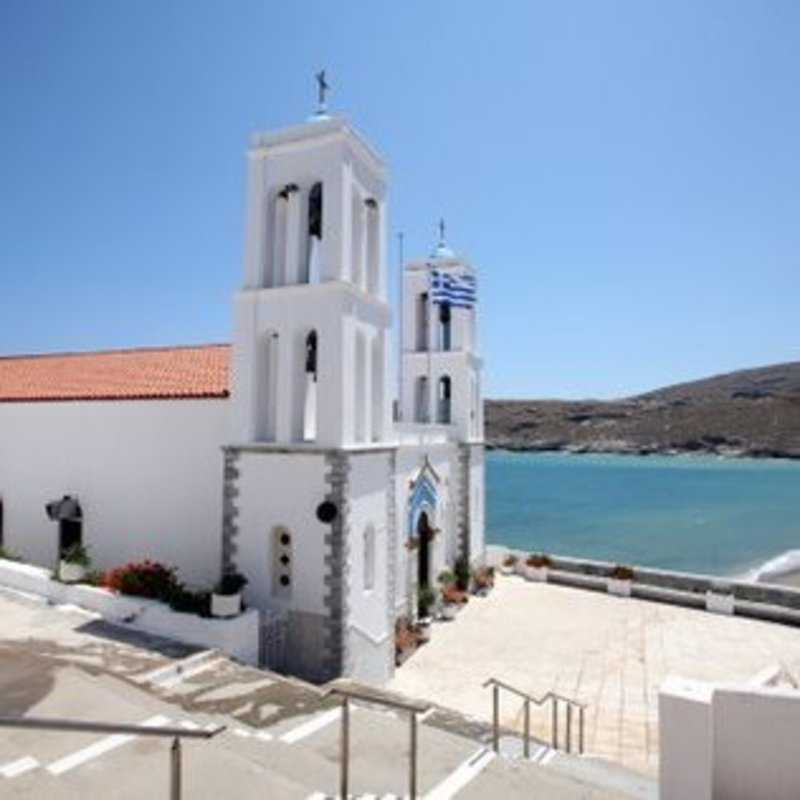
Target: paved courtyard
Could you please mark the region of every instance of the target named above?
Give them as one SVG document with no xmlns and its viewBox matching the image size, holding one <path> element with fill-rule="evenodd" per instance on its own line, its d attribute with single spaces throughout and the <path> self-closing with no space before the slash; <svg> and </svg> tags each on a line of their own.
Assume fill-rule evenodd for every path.
<svg viewBox="0 0 800 800">
<path fill-rule="evenodd" d="M 659 686 L 668 675 L 712 681 L 746 681 L 769 665 L 782 664 L 796 675 L 800 666 L 800 632 L 791 627 L 737 617 L 724 617 L 692 609 L 553 585 L 526 582 L 522 578 L 498 576 L 496 587 L 488 598 L 472 598 L 454 622 L 436 623 L 431 642 L 419 650 L 397 673 L 389 688 L 408 695 L 428 699 L 488 720 L 492 717 L 490 691 L 480 687 L 486 678 L 495 677 L 538 696 L 551 689 L 588 704 L 586 752 L 601 755 L 652 776 L 658 770 L 658 736 L 657 715 Z M 502 703 L 501 723 L 521 727 L 522 705 L 504 693 Z M 545 739 L 549 730 L 547 713 L 540 712 L 532 717 L 535 732 Z"/>
<path fill-rule="evenodd" d="M 186 741 L 183 748 L 183 797 L 197 800 L 274 798 L 278 800 L 322 800 L 335 794 L 339 778 L 340 744 L 340 704 L 316 687 L 236 663 L 216 651 L 200 651 L 110 625 L 76 608 L 52 605 L 0 591 L 0 716 L 32 716 L 187 728 L 225 726 L 225 731 L 211 741 Z M 488 726 L 469 723 L 445 710 L 434 709 L 419 723 L 419 790 L 429 800 L 494 796 L 516 800 L 538 797 L 550 800 L 641 800 L 655 796 L 652 787 L 602 766 L 582 763 L 541 746 L 530 760 L 498 758 L 487 748 Z M 25 730 L 0 727 L 0 797 L 76 800 L 100 796 L 114 800 L 168 797 L 169 741 L 132 735 Z M 358 700 L 351 705 L 351 796 L 399 797 L 407 793 L 409 737 L 406 715 Z"/>
</svg>

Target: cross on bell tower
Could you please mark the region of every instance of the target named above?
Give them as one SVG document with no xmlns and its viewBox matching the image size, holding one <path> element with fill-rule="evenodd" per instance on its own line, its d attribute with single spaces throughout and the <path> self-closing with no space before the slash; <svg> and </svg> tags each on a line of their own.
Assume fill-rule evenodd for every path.
<svg viewBox="0 0 800 800">
<path fill-rule="evenodd" d="M 320 72 L 316 73 L 315 78 L 317 83 L 318 95 L 318 105 L 315 114 L 316 117 L 327 117 L 327 105 L 326 98 L 327 92 L 331 89 L 330 85 L 326 80 L 326 70 L 322 69 Z"/>
</svg>

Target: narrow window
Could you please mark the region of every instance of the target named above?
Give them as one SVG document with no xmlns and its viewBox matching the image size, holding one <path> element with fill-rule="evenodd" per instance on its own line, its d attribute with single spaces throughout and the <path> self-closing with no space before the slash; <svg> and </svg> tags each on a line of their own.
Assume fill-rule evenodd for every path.
<svg viewBox="0 0 800 800">
<path fill-rule="evenodd" d="M 421 376 L 417 378 L 416 385 L 415 412 L 415 421 L 421 423 L 429 422 L 428 402 L 428 386 L 427 377 Z"/>
<path fill-rule="evenodd" d="M 363 583 L 365 592 L 374 589 L 375 577 L 375 560 L 376 556 L 375 539 L 375 530 L 373 525 L 369 525 L 364 531 L 363 552 L 363 566 L 364 570 Z"/>
<path fill-rule="evenodd" d="M 309 194 L 308 205 L 308 258 L 307 279 L 310 284 L 319 283 L 321 275 L 321 246 L 323 226 L 323 188 L 320 182 L 313 184 Z"/>
<path fill-rule="evenodd" d="M 417 325 L 417 337 L 416 349 L 419 351 L 424 351 L 428 349 L 428 293 L 421 293 L 417 299 L 417 311 L 416 315 Z"/>
<path fill-rule="evenodd" d="M 442 424 L 451 424 L 451 380 L 449 376 L 444 376 L 440 378 L 438 386 L 437 421 Z"/>
<path fill-rule="evenodd" d="M 316 331 L 312 330 L 307 336 L 305 342 L 305 392 L 303 426 L 303 440 L 312 441 L 316 439 L 317 431 L 317 363 L 318 359 L 317 346 L 318 341 Z"/>
<path fill-rule="evenodd" d="M 355 344 L 355 360 L 356 374 L 354 390 L 355 394 L 354 410 L 355 414 L 355 442 L 363 442 L 367 440 L 368 429 L 367 418 L 368 413 L 367 398 L 368 394 L 367 377 L 367 345 L 365 333 L 357 330 Z"/>
<path fill-rule="evenodd" d="M 266 333 L 261 341 L 261 357 L 255 373 L 258 379 L 258 404 L 257 415 L 258 425 L 256 433 L 257 439 L 263 441 L 274 441 L 276 437 L 276 430 L 278 391 L 278 373 L 279 337 L 276 332 L 272 331 Z"/>
<path fill-rule="evenodd" d="M 272 587 L 273 595 L 280 597 L 287 597 L 291 595 L 292 577 L 292 537 L 289 531 L 283 527 L 279 527 L 273 530 L 272 556 L 273 560 L 272 579 Z"/>
<path fill-rule="evenodd" d="M 441 349 L 444 351 L 451 351 L 451 308 L 449 303 L 444 303 L 439 306 L 440 335 Z"/>
</svg>

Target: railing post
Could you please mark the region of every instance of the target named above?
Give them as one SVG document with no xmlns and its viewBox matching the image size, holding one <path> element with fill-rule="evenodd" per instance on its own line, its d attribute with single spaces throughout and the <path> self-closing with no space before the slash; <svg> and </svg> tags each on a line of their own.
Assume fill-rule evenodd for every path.
<svg viewBox="0 0 800 800">
<path fill-rule="evenodd" d="M 530 756 L 530 699 L 526 698 L 524 709 L 524 730 L 525 734 L 524 743 L 524 757 L 529 760 Z"/>
<path fill-rule="evenodd" d="M 170 776 L 171 787 L 170 794 L 170 800 L 181 800 L 181 746 L 180 737 L 176 736 L 173 740 L 171 747 L 170 759 L 171 763 Z"/>
<path fill-rule="evenodd" d="M 579 706 L 579 754 L 583 755 L 584 751 L 584 710 L 583 706 Z"/>
<path fill-rule="evenodd" d="M 340 797 L 344 800 L 348 797 L 349 787 L 349 700 L 345 695 L 342 700 L 341 721 L 340 746 Z"/>
<path fill-rule="evenodd" d="M 416 800 L 417 796 L 417 736 L 418 732 L 417 723 L 417 713 L 413 710 L 410 714 L 410 753 L 409 776 L 409 792 L 410 800 Z"/>
<path fill-rule="evenodd" d="M 571 740 L 572 732 L 572 703 L 568 701 L 566 708 L 566 752 L 571 754 L 572 750 Z"/>
<path fill-rule="evenodd" d="M 552 709 L 552 729 L 551 733 L 552 737 L 552 746 L 554 749 L 558 749 L 558 699 L 554 696 L 552 696 L 552 700 L 553 704 Z"/>
<path fill-rule="evenodd" d="M 499 753 L 499 694 L 500 690 L 498 685 L 496 683 L 493 687 L 493 748 L 495 753 Z"/>
</svg>

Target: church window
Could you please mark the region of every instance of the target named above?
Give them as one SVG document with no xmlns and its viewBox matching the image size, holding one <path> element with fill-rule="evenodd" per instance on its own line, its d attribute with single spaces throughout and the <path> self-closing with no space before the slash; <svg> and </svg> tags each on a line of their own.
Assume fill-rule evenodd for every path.
<svg viewBox="0 0 800 800">
<path fill-rule="evenodd" d="M 317 404 L 318 400 L 317 393 L 318 339 L 316 331 L 312 330 L 305 338 L 305 368 L 303 420 L 303 441 L 315 441 L 317 434 Z"/>
<path fill-rule="evenodd" d="M 416 349 L 419 351 L 424 351 L 428 349 L 428 293 L 424 292 L 417 296 L 416 309 Z"/>
<path fill-rule="evenodd" d="M 273 541 L 272 545 L 273 553 L 273 594 L 279 596 L 288 596 L 291 590 L 292 578 L 292 536 L 286 528 L 279 527 L 273 530 Z"/>
<path fill-rule="evenodd" d="M 355 333 L 355 358 L 356 376 L 354 388 L 355 392 L 355 402 L 354 406 L 355 418 L 355 442 L 365 442 L 367 438 L 368 424 L 367 417 L 368 413 L 367 399 L 369 388 L 367 384 L 367 346 L 366 335 L 360 330 Z"/>
<path fill-rule="evenodd" d="M 437 410 L 437 422 L 444 424 L 451 424 L 451 378 L 448 376 L 442 376 L 439 381 L 438 387 Z"/>
<path fill-rule="evenodd" d="M 257 384 L 258 404 L 256 438 L 261 441 L 274 441 L 276 437 L 276 430 L 278 391 L 278 366 L 279 336 L 275 331 L 269 331 L 262 337 L 260 344 L 260 357 L 255 373 Z"/>
<path fill-rule="evenodd" d="M 313 185 L 309 194 L 309 207 L 308 230 L 309 235 L 322 240 L 322 224 L 323 220 L 322 215 L 323 211 L 322 198 L 323 200 L 322 184 L 318 182 Z"/>
<path fill-rule="evenodd" d="M 372 294 L 377 294 L 379 290 L 379 254 L 378 250 L 379 236 L 379 209 L 377 201 L 373 198 L 367 198 L 364 202 L 366 209 L 366 253 L 367 291 Z"/>
<path fill-rule="evenodd" d="M 440 337 L 441 350 L 446 351 L 451 351 L 451 319 L 452 315 L 450 303 L 442 303 L 439 307 Z"/>
<path fill-rule="evenodd" d="M 377 334 L 372 343 L 372 368 L 371 373 L 372 387 L 371 408 L 372 432 L 372 441 L 377 442 L 383 438 L 384 413 L 384 387 L 385 383 L 384 366 L 384 351 L 385 341 L 382 334 Z"/>
<path fill-rule="evenodd" d="M 429 421 L 428 400 L 428 381 L 426 376 L 421 376 L 416 379 L 415 390 L 415 421 L 419 423 L 425 423 Z"/>
<path fill-rule="evenodd" d="M 375 534 L 374 526 L 370 524 L 364 531 L 363 552 L 363 563 L 364 573 L 363 580 L 364 590 L 367 591 L 374 589 L 375 577 L 375 563 L 376 557 Z"/>
<path fill-rule="evenodd" d="M 320 282 L 322 269 L 321 262 L 323 226 L 323 185 L 317 181 L 312 187 L 309 193 L 308 202 L 307 272 L 306 277 L 307 282 L 313 284 Z"/>
</svg>

